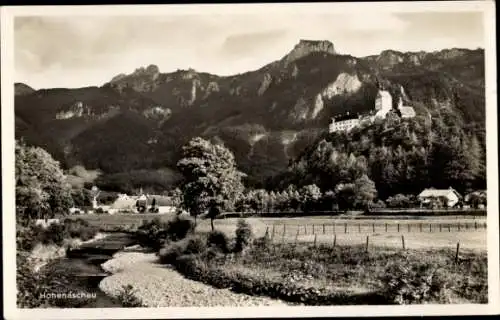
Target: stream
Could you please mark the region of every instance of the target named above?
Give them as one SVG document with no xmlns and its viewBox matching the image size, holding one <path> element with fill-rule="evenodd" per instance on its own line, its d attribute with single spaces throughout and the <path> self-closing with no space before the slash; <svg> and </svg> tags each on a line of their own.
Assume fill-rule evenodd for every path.
<svg viewBox="0 0 500 320">
<path fill-rule="evenodd" d="M 93 296 L 84 303 L 80 308 L 91 308 L 122 307 L 121 303 L 108 296 L 99 289 L 99 284 L 102 279 L 110 275 L 101 268 L 101 264 L 112 258 L 112 255 L 123 248 L 135 244 L 130 235 L 123 233 L 109 233 L 106 237 L 92 242 L 86 243 L 75 249 L 67 251 L 66 257 L 60 258 L 53 261 L 43 268 L 49 268 L 50 272 L 62 272 L 71 282 L 71 292 L 75 291 L 91 293 Z"/>
</svg>

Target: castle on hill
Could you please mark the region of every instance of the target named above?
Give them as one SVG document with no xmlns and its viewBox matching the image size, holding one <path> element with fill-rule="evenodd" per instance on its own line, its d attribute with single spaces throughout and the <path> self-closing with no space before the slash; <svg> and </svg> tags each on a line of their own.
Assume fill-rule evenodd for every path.
<svg viewBox="0 0 500 320">
<path fill-rule="evenodd" d="M 353 128 L 358 126 L 363 123 L 372 123 L 377 119 L 385 119 L 389 113 L 393 110 L 392 105 L 392 95 L 386 90 L 380 87 L 375 100 L 375 108 L 367 113 L 363 114 L 352 114 L 349 112 L 332 118 L 329 127 L 329 133 L 340 131 L 349 131 Z M 402 99 L 400 95 L 396 112 L 403 119 L 414 117 L 416 114 L 413 107 L 403 105 Z M 400 89 L 403 92 L 402 86 Z"/>
</svg>

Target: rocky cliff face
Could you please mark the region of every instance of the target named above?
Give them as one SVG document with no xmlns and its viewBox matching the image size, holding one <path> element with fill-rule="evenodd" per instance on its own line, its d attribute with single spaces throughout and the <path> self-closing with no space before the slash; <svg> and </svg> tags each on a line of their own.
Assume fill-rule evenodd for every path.
<svg viewBox="0 0 500 320">
<path fill-rule="evenodd" d="M 329 41 L 318 41 L 304 40 L 300 40 L 299 42 L 293 49 L 284 59 L 285 65 L 287 65 L 292 62 L 299 59 L 304 57 L 314 52 L 320 52 L 335 55 L 336 53 L 333 43 Z"/>
</svg>

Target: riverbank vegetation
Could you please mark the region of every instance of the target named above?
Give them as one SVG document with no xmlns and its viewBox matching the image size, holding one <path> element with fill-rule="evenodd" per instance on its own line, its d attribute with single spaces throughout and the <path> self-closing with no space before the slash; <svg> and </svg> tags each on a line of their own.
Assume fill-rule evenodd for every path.
<svg viewBox="0 0 500 320">
<path fill-rule="evenodd" d="M 445 249 L 435 250 L 401 250 L 382 248 L 366 251 L 364 246 L 333 246 L 298 244 L 272 244 L 268 237 L 254 239 L 249 225 L 241 219 L 234 237 L 229 237 L 217 230 L 210 233 L 193 233 L 178 241 L 167 241 L 159 251 L 159 259 L 161 263 L 172 265 L 187 278 L 203 282 L 219 288 L 231 288 L 234 292 L 273 297 L 293 303 L 309 305 L 379 304 L 450 303 L 487 303 L 487 259 L 485 253 L 465 252 L 456 260 L 452 250 Z"/>
<path fill-rule="evenodd" d="M 58 268 L 54 268 L 51 262 L 56 258 L 63 258 L 66 250 L 71 244 L 72 240 L 81 241 L 87 241 L 95 237 L 98 232 L 98 228 L 90 225 L 87 221 L 80 219 L 76 220 L 66 219 L 61 223 L 53 223 L 46 227 L 31 223 L 24 226 L 18 226 L 16 239 L 17 245 L 16 268 L 17 300 L 18 306 L 24 308 L 47 307 L 76 307 L 87 304 L 93 297 L 76 299 L 60 298 L 45 298 L 47 294 L 66 292 L 82 292 L 82 286 L 76 283 L 69 273 Z M 84 294 L 91 297 L 90 291 Z"/>
</svg>

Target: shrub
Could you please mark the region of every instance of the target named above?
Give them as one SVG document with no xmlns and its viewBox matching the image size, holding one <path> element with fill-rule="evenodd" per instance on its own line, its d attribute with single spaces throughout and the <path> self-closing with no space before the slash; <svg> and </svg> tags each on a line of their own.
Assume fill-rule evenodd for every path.
<svg viewBox="0 0 500 320">
<path fill-rule="evenodd" d="M 177 261 L 176 260 L 177 258 L 181 256 L 186 249 L 186 243 L 181 241 L 177 242 L 172 242 L 168 244 L 164 247 L 160 249 L 159 253 L 160 263 L 165 264 L 172 264 Z"/>
<path fill-rule="evenodd" d="M 144 246 L 157 250 L 161 248 L 165 242 L 178 241 L 183 239 L 194 231 L 195 227 L 194 220 L 189 217 L 176 216 L 173 220 L 166 222 L 162 222 L 159 218 L 155 218 L 149 221 L 144 219 L 143 222 L 138 228 L 135 234 L 137 242 Z"/>
<path fill-rule="evenodd" d="M 244 250 L 251 242 L 251 240 L 253 236 L 251 226 L 243 219 L 239 219 L 237 225 L 236 233 L 235 252 L 240 252 Z"/>
<path fill-rule="evenodd" d="M 186 216 L 175 216 L 175 218 L 168 223 L 168 234 L 169 238 L 173 241 L 177 241 L 185 238 L 190 233 L 194 232 L 195 228 L 195 224 L 194 220 L 190 217 Z"/>
<path fill-rule="evenodd" d="M 158 250 L 168 238 L 168 232 L 169 227 L 168 223 L 162 222 L 158 217 L 150 221 L 144 219 L 143 222 L 138 228 L 135 234 L 136 239 L 138 243 L 144 246 L 152 248 Z"/>
<path fill-rule="evenodd" d="M 84 241 L 92 239 L 97 233 L 98 229 L 92 226 L 85 220 L 79 218 L 75 220 L 70 219 L 66 219 L 62 222 L 65 227 L 67 236 L 71 238 L 79 238 Z"/>
<path fill-rule="evenodd" d="M 173 264 L 176 260 L 176 259 L 182 255 L 197 254 L 204 253 L 207 249 L 207 245 L 205 240 L 199 236 L 189 236 L 179 241 L 171 242 L 167 242 L 163 248 L 159 252 L 160 262 L 164 264 Z"/>
<path fill-rule="evenodd" d="M 435 264 L 429 263 L 416 264 L 406 261 L 404 262 L 389 262 L 386 267 L 384 272 L 380 279 L 383 285 L 383 290 L 388 300 L 397 304 L 420 304 L 426 302 L 441 302 L 447 295 L 443 293 L 447 290 L 447 284 L 445 280 L 445 271 Z"/>
<path fill-rule="evenodd" d="M 123 307 L 142 307 L 143 305 L 142 301 L 134 295 L 136 291 L 132 285 L 128 284 L 129 285 L 123 285 L 121 290 L 117 297 L 118 301 L 122 304 Z"/>
<path fill-rule="evenodd" d="M 183 253 L 186 254 L 197 254 L 204 253 L 207 249 L 207 241 L 199 236 L 192 236 L 187 238 L 186 237 L 187 244 L 185 249 Z"/>
<path fill-rule="evenodd" d="M 281 299 L 287 301 L 312 305 L 356 304 L 382 304 L 386 303 L 383 296 L 376 292 L 372 292 L 356 295 L 349 295 L 335 290 L 331 291 L 312 287 L 304 287 L 299 285 L 269 280 L 263 277 L 258 277 L 250 276 L 239 273 L 225 271 L 224 266 L 218 267 L 211 267 L 201 261 L 199 256 L 193 255 L 183 255 L 176 260 L 175 266 L 177 270 L 188 278 L 206 283 L 218 288 L 231 288 L 232 291 L 239 293 L 245 293 L 251 295 L 263 295 Z"/>
<path fill-rule="evenodd" d="M 224 253 L 229 253 L 230 251 L 229 244 L 229 240 L 226 235 L 224 233 L 220 231 L 214 230 L 208 234 L 207 243 L 209 247 L 213 247 L 218 249 L 219 250 Z"/>
<path fill-rule="evenodd" d="M 16 240 L 17 250 L 26 251 L 31 251 L 39 241 L 40 235 L 43 231 L 43 227 L 36 225 L 32 224 L 27 227 L 18 227 L 16 234 Z"/>
<path fill-rule="evenodd" d="M 370 203 L 369 207 L 372 209 L 377 209 L 386 208 L 386 204 L 381 200 L 376 201 L 378 202 L 374 202 Z"/>
<path fill-rule="evenodd" d="M 64 224 L 54 223 L 50 225 L 49 225 L 46 230 L 45 230 L 40 234 L 41 236 L 41 240 L 42 244 L 51 244 L 62 245 L 63 241 L 65 238 L 69 238 L 68 230 L 65 226 Z"/>
<path fill-rule="evenodd" d="M 253 243 L 256 248 L 260 250 L 263 249 L 269 249 L 272 243 L 272 242 L 269 236 L 267 235 L 264 236 L 259 238 L 256 238 Z"/>
<path fill-rule="evenodd" d="M 46 229 L 42 226 L 31 224 L 26 227 L 19 228 L 17 231 L 17 237 L 16 241 L 18 250 L 30 251 L 39 243 L 46 245 L 54 244 L 59 246 L 63 244 L 64 239 L 74 238 L 78 238 L 84 241 L 92 239 L 97 234 L 98 228 L 90 225 L 87 221 L 80 219 L 74 220 L 70 219 L 66 219 L 61 223 L 52 223 Z"/>
<path fill-rule="evenodd" d="M 407 208 L 411 207 L 414 203 L 414 202 L 411 195 L 397 194 L 393 196 L 388 198 L 387 198 L 386 202 L 388 207 L 393 208 Z"/>
</svg>

